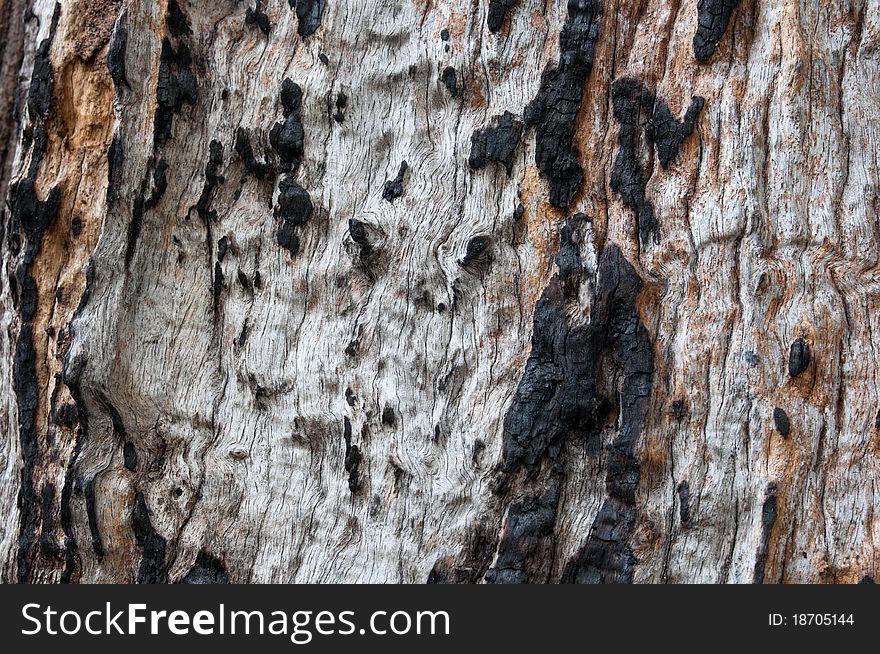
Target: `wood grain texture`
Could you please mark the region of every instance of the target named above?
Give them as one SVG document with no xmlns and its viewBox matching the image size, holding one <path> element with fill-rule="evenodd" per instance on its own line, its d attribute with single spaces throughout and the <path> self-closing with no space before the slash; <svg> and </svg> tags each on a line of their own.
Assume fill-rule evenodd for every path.
<svg viewBox="0 0 880 654">
<path fill-rule="evenodd" d="M 250 1 L 37 0 L 20 58 L 29 91 L 3 223 L 3 272 L 0 292 L 0 501 L 8 516 L 0 528 L 3 580 L 10 582 L 734 582 L 857 582 L 880 574 L 880 534 L 874 520 L 880 441 L 877 302 L 880 1 L 520 0 L 516 3 L 403 0 Z"/>
</svg>

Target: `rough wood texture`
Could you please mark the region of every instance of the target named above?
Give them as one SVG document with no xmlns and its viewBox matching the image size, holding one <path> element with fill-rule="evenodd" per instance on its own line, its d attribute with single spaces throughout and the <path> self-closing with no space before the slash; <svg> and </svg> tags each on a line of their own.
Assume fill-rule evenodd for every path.
<svg viewBox="0 0 880 654">
<path fill-rule="evenodd" d="M 876 0 L 531 0 L 460 3 L 437 0 L 264 0 L 240 1 L 35 0 L 26 38 L 7 41 L 3 66 L 21 60 L 27 91 L 2 229 L 3 272 L 0 290 L 0 500 L 7 515 L 0 528 L 4 580 L 56 582 L 859 582 L 880 573 L 880 532 L 874 518 L 880 441 L 878 191 L 880 2 Z M 0 34 L 24 33 L 8 0 Z M 15 82 L 3 68 L 0 100 L 9 109 Z"/>
</svg>

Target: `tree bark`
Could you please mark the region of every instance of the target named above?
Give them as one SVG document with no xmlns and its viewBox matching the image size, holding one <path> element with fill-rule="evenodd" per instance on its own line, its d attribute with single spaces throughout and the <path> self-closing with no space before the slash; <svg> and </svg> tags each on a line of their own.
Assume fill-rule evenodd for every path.
<svg viewBox="0 0 880 654">
<path fill-rule="evenodd" d="M 878 282 L 880 3 L 876 0 L 542 0 L 451 2 L 443 0 L 64 0 L 4 1 L 0 33 L 9 34 L 0 71 L 0 104 L 17 116 L 0 157 L 13 172 L 2 221 L 3 273 L 0 279 L 0 500 L 8 516 L 0 528 L 2 575 L 6 582 L 645 582 L 860 582 L 880 573 L 880 530 L 873 516 L 880 449 Z"/>
</svg>

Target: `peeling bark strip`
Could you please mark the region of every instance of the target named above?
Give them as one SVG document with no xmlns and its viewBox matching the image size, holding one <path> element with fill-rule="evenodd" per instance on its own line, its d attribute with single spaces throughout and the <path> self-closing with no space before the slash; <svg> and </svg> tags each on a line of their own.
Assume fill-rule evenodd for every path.
<svg viewBox="0 0 880 654">
<path fill-rule="evenodd" d="M 699 0 L 698 5 L 697 29 L 693 38 L 693 46 L 695 55 L 698 61 L 705 63 L 711 58 L 728 28 L 733 12 L 740 3 L 740 0 Z"/>
<path fill-rule="evenodd" d="M 569 0 L 567 6 L 567 18 L 559 38 L 560 54 L 558 64 L 545 68 L 538 93 L 525 109 L 524 116 L 525 127 L 535 127 L 536 139 L 535 162 L 541 174 L 550 183 L 550 205 L 562 208 L 567 207 L 582 188 L 584 179 L 583 168 L 579 161 L 580 153 L 574 142 L 577 116 L 584 95 L 585 85 L 591 71 L 600 27 L 601 3 L 597 0 Z"/>
</svg>

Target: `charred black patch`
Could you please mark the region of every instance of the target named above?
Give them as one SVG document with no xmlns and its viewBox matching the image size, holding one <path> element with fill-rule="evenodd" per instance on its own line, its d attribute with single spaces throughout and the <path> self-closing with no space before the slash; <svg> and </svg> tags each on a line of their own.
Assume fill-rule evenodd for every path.
<svg viewBox="0 0 880 654">
<path fill-rule="evenodd" d="M 785 438 L 789 437 L 790 431 L 790 421 L 788 416 L 784 409 L 776 407 L 773 412 L 773 418 L 775 427 L 780 434 Z"/>
<path fill-rule="evenodd" d="M 244 164 L 246 171 L 258 179 L 264 179 L 274 173 L 274 167 L 269 163 L 257 160 L 251 143 L 250 131 L 242 126 L 236 129 L 235 140 L 235 150 Z"/>
<path fill-rule="evenodd" d="M 490 0 L 487 17 L 487 26 L 490 32 L 495 33 L 499 32 L 502 28 L 508 12 L 519 0 Z"/>
<path fill-rule="evenodd" d="M 117 197 L 117 187 L 121 185 L 121 176 L 124 165 L 124 147 L 118 137 L 114 136 L 108 149 L 107 157 L 108 159 L 108 175 L 107 202 L 108 206 L 112 206 L 115 202 Z"/>
<path fill-rule="evenodd" d="M 692 133 L 705 103 L 704 97 L 694 96 L 682 120 L 678 121 L 672 114 L 667 104 L 662 101 L 658 101 L 654 109 L 653 122 L 653 131 L 657 154 L 661 166 L 665 169 L 677 158 L 681 145 Z"/>
<path fill-rule="evenodd" d="M 690 520 L 690 493 L 689 484 L 687 481 L 683 481 L 678 484 L 676 491 L 679 499 L 679 513 L 682 526 L 686 526 Z"/>
<path fill-rule="evenodd" d="M 132 207 L 132 216 L 128 226 L 125 256 L 125 263 L 127 269 L 129 267 L 134 255 L 142 226 L 144 211 L 144 199 L 141 194 L 134 199 Z"/>
<path fill-rule="evenodd" d="M 136 580 L 137 584 L 151 584 L 164 583 L 166 576 L 165 568 L 166 540 L 153 527 L 143 493 L 138 492 L 136 498 L 136 504 L 131 516 L 131 526 L 138 546 L 142 551 L 142 557 Z"/>
<path fill-rule="evenodd" d="M 502 536 L 499 542 L 496 561 L 486 574 L 485 579 L 486 583 L 509 584 L 523 584 L 529 582 L 528 571 L 528 559 L 532 552 L 540 546 L 540 541 L 553 533 L 561 490 L 560 479 L 554 478 L 544 493 L 536 497 L 529 497 L 516 501 L 509 507 Z"/>
<path fill-rule="evenodd" d="M 83 227 L 83 222 L 81 217 L 75 214 L 71 219 L 70 231 L 71 237 L 77 238 L 81 235 Z"/>
<path fill-rule="evenodd" d="M 403 195 L 404 189 L 403 182 L 408 169 L 408 165 L 406 161 L 402 161 L 399 167 L 397 175 L 393 180 L 386 181 L 383 188 L 383 199 L 389 202 L 392 202 Z"/>
<path fill-rule="evenodd" d="M 237 279 L 239 283 L 248 294 L 253 294 L 253 287 L 252 283 L 250 279 L 244 271 L 239 268 L 237 271 Z"/>
<path fill-rule="evenodd" d="M 72 456 L 67 468 L 61 494 L 59 511 L 60 523 L 65 536 L 64 546 L 65 550 L 65 566 L 60 579 L 62 584 L 70 583 L 80 563 L 78 551 L 78 544 L 75 537 L 72 524 L 71 500 L 74 484 L 74 469 L 76 458 L 81 448 L 81 442 L 78 438 Z"/>
<path fill-rule="evenodd" d="M 225 180 L 220 171 L 223 165 L 223 145 L 215 139 L 210 142 L 209 149 L 209 157 L 205 167 L 205 183 L 196 206 L 199 217 L 207 224 L 216 220 L 216 212 L 211 209 L 211 205 L 215 191 Z M 222 262 L 228 242 L 224 236 L 218 243 L 218 259 Z"/>
<path fill-rule="evenodd" d="M 303 154 L 304 146 L 304 131 L 301 119 L 302 89 L 295 83 L 289 79 L 283 79 L 280 96 L 284 120 L 275 124 L 270 133 L 270 144 L 278 152 L 281 162 L 281 169 L 286 172 L 298 167 Z"/>
<path fill-rule="evenodd" d="M 107 58 L 107 64 L 110 75 L 117 93 L 123 88 L 128 88 L 130 87 L 126 71 L 126 57 L 127 49 L 128 31 L 126 27 L 122 22 L 126 19 L 122 18 L 116 25 L 111 36 Z"/>
<path fill-rule="evenodd" d="M 95 479 L 89 479 L 84 486 L 84 495 L 86 507 L 88 524 L 91 538 L 93 551 L 98 562 L 101 562 L 104 556 L 104 549 L 100 532 L 97 522 L 97 517 L 95 487 Z"/>
<path fill-rule="evenodd" d="M 577 115 L 580 108 L 586 83 L 592 68 L 599 31 L 599 18 L 601 6 L 598 0 L 569 0 L 567 18 L 560 36 L 560 55 L 558 63 L 547 67 L 544 71 L 538 93 L 525 110 L 524 121 L 526 127 L 536 127 L 536 147 L 535 162 L 541 174 L 550 183 L 550 203 L 557 207 L 567 207 L 583 186 L 584 173 L 579 160 L 580 152 L 574 143 Z"/>
<path fill-rule="evenodd" d="M 605 348 L 611 309 L 608 303 L 619 304 L 614 296 L 603 298 L 606 302 L 596 304 L 590 324 L 572 328 L 567 317 L 566 302 L 575 295 L 583 270 L 575 241 L 575 229 L 584 218 L 574 217 L 561 229 L 559 250 L 555 260 L 559 270 L 549 283 L 535 309 L 532 348 L 525 370 L 504 423 L 504 444 L 502 462 L 504 469 L 511 470 L 520 465 L 533 466 L 546 457 L 555 460 L 562 442 L 571 437 L 583 441 L 591 441 L 604 424 L 606 410 L 600 410 L 604 402 L 597 390 L 597 375 L 599 362 Z M 604 254 L 600 270 L 604 272 L 605 284 L 615 284 L 617 276 L 614 265 L 622 266 L 629 284 L 624 290 L 637 295 L 637 275 L 614 246 L 610 246 Z"/>
<path fill-rule="evenodd" d="M 516 148 L 522 136 L 523 124 L 511 113 L 507 111 L 500 115 L 493 117 L 489 125 L 474 131 L 471 138 L 471 150 L 468 161 L 471 168 L 477 170 L 492 162 L 497 162 L 504 165 L 509 176 L 511 172 Z"/>
<path fill-rule="evenodd" d="M 597 514 L 587 541 L 574 558 L 567 563 L 563 575 L 563 581 L 578 583 L 631 583 L 636 561 L 630 543 L 638 519 L 635 495 L 640 479 L 640 470 L 634 449 L 645 425 L 654 366 L 653 348 L 647 331 L 640 321 L 636 303 L 642 284 L 638 274 L 614 245 L 605 247 L 599 264 L 596 307 L 591 318 L 591 327 L 601 329 L 602 335 L 598 337 L 610 351 L 610 361 L 620 374 L 618 433 L 610 445 L 606 475 L 606 491 L 608 496 Z"/>
<path fill-rule="evenodd" d="M 321 19 L 325 4 L 325 0 L 288 0 L 289 5 L 295 9 L 298 20 L 298 34 L 304 38 L 316 32 L 321 24 Z"/>
<path fill-rule="evenodd" d="M 494 577 L 495 581 L 521 581 L 529 575 L 520 569 L 521 552 L 534 552 L 551 535 L 558 495 L 552 491 L 564 474 L 561 450 L 567 444 L 582 444 L 588 452 L 597 452 L 610 410 L 616 408 L 618 431 L 607 452 L 606 489 L 608 496 L 599 511 L 586 542 L 565 567 L 562 579 L 567 582 L 631 582 L 635 561 L 630 543 L 637 521 L 635 494 L 641 476 L 634 450 L 646 420 L 654 363 L 653 347 L 636 306 L 642 284 L 639 275 L 614 244 L 607 244 L 601 253 L 596 279 L 596 292 L 587 324 L 571 324 L 570 305 L 577 302 L 585 273 L 578 246 L 589 219 L 578 213 L 563 225 L 556 261 L 558 271 L 546 288 L 535 309 L 532 348 L 526 368 L 504 421 L 502 455 L 495 492 L 507 495 L 518 471 L 525 471 L 526 479 L 539 480 L 526 482 L 531 491 L 517 493 L 526 505 L 511 504 L 497 554 L 511 553 L 514 563 L 501 566 L 511 571 Z M 536 498 L 543 498 L 538 504 L 539 528 L 523 528 L 524 546 L 504 542 L 515 535 L 522 505 L 534 510 Z M 613 384 L 616 406 L 598 388 Z M 612 375 L 605 379 L 605 369 Z"/>
<path fill-rule="evenodd" d="M 352 445 L 352 430 L 350 420 L 346 417 L 344 419 L 344 437 L 345 445 L 344 468 L 348 475 L 348 484 L 349 488 L 352 493 L 357 493 L 361 485 L 359 474 L 359 467 L 363 457 L 357 445 Z"/>
<path fill-rule="evenodd" d="M 39 300 L 36 280 L 32 277 L 31 269 L 40 250 L 45 233 L 52 225 L 58 213 L 61 192 L 58 186 L 52 187 L 45 200 L 40 200 L 36 190 L 36 181 L 45 152 L 48 136 L 42 125 L 42 118 L 37 114 L 38 125 L 32 130 L 30 161 L 25 176 L 9 186 L 10 226 L 10 239 L 20 243 L 20 250 L 11 249 L 18 259 L 14 274 L 10 276 L 11 294 L 20 317 L 21 324 L 14 348 L 12 382 L 18 408 L 18 420 L 21 455 L 21 483 L 18 500 L 20 515 L 19 547 L 17 572 L 19 581 L 27 581 L 33 562 L 32 550 L 40 524 L 41 501 L 34 474 L 39 456 L 39 442 L 36 425 L 40 394 L 33 327 Z M 52 41 L 44 41 L 41 47 L 48 53 Z M 59 9 L 57 4 L 53 23 L 57 23 Z"/>
<path fill-rule="evenodd" d="M 158 204 L 167 189 L 167 172 L 168 166 L 164 159 L 160 159 L 157 163 L 152 157 L 148 164 L 148 171 L 141 183 L 139 191 L 132 203 L 131 218 L 128 225 L 125 255 L 125 267 L 129 267 L 134 255 L 142 228 L 144 216 L 147 210 L 155 208 Z M 146 191 L 150 187 L 149 195 Z"/>
<path fill-rule="evenodd" d="M 263 4 L 262 0 L 257 0 L 255 7 L 252 8 L 248 7 L 245 16 L 245 25 L 256 25 L 264 34 L 268 35 L 271 30 L 271 23 L 268 16 L 263 9 Z"/>
<path fill-rule="evenodd" d="M 769 547 L 773 529 L 777 518 L 777 484 L 771 481 L 766 488 L 764 501 L 762 506 L 761 521 L 762 534 L 760 543 L 757 552 L 753 578 L 753 582 L 759 584 L 764 582 L 766 565 L 769 554 Z"/>
<path fill-rule="evenodd" d="M 809 345 L 803 337 L 800 337 L 791 344 L 790 349 L 788 363 L 788 372 L 791 377 L 795 377 L 806 371 L 810 364 L 811 357 Z"/>
<path fill-rule="evenodd" d="M 126 469 L 132 472 L 136 471 L 138 460 L 136 448 L 132 442 L 128 440 L 125 440 L 123 448 L 123 462 Z"/>
<path fill-rule="evenodd" d="M 168 165 L 163 157 L 157 163 L 153 170 L 153 174 L 152 178 L 153 184 L 150 195 L 145 199 L 144 208 L 149 210 L 155 208 L 159 203 L 164 194 L 167 189 L 167 175 Z"/>
<path fill-rule="evenodd" d="M 60 499 L 60 522 L 65 535 L 65 566 L 61 576 L 61 583 L 70 583 L 80 564 L 77 541 L 74 533 L 71 502 L 76 474 L 76 463 L 81 450 L 84 436 L 88 434 L 88 415 L 80 383 L 80 377 L 84 360 L 72 360 L 69 351 L 62 360 L 62 381 L 67 387 L 75 405 L 80 432 L 74 444 L 73 452 L 68 462 Z M 86 283 L 78 305 L 70 320 L 71 329 L 89 301 L 94 284 L 94 265 L 92 259 L 89 259 L 85 272 Z"/>
<path fill-rule="evenodd" d="M 50 57 L 50 53 L 60 17 L 61 7 L 60 3 L 56 3 L 54 9 L 48 36 L 41 41 L 35 52 L 30 85 L 28 92 L 27 103 L 28 113 L 31 121 L 41 121 L 45 119 L 50 109 L 54 88 L 54 72 Z"/>
<path fill-rule="evenodd" d="M 492 239 L 488 236 L 483 235 L 479 235 L 470 239 L 467 245 L 465 254 L 461 261 L 462 265 L 470 265 L 482 259 L 489 249 L 492 243 Z"/>
<path fill-rule="evenodd" d="M 289 175 L 285 175 L 279 183 L 278 210 L 283 220 L 281 225 L 276 233 L 276 239 L 280 246 L 288 250 L 294 256 L 299 250 L 299 238 L 297 234 L 298 228 L 306 224 L 309 220 L 313 211 L 313 205 L 309 194 Z"/>
<path fill-rule="evenodd" d="M 612 87 L 612 98 L 614 115 L 619 124 L 618 149 L 611 176 L 611 187 L 625 205 L 636 213 L 640 243 L 644 244 L 657 239 L 659 229 L 652 204 L 646 198 L 647 175 L 643 169 L 639 154 L 639 144 L 640 134 L 645 132 L 653 113 L 654 95 L 639 81 L 628 78 L 622 78 L 615 81 Z"/>
<path fill-rule="evenodd" d="M 370 239 L 370 234 L 365 223 L 356 219 L 349 219 L 349 233 L 353 241 L 360 246 L 360 253 L 361 257 L 366 259 L 372 255 L 374 251 L 374 247 Z"/>
<path fill-rule="evenodd" d="M 192 34 L 188 17 L 184 14 L 176 0 L 169 0 L 166 19 L 166 24 L 171 34 L 178 38 Z"/>
<path fill-rule="evenodd" d="M 55 486 L 50 481 L 44 484 L 42 491 L 42 521 L 40 539 L 39 538 L 41 554 L 50 559 L 58 557 L 63 553 L 55 535 L 56 522 L 54 514 L 55 494 Z"/>
<path fill-rule="evenodd" d="M 741 0 L 699 0 L 697 8 L 698 12 L 697 28 L 693 40 L 694 53 L 698 61 L 705 63 L 711 58 L 728 27 L 734 10 L 739 4 Z"/>
<path fill-rule="evenodd" d="M 54 408 L 52 419 L 54 424 L 61 426 L 69 430 L 75 429 L 79 424 L 79 411 L 75 402 L 68 402 Z M 56 393 L 58 387 L 56 387 Z"/>
<path fill-rule="evenodd" d="M 214 321 L 215 325 L 219 321 L 221 302 L 225 281 L 223 270 L 219 261 L 214 263 L 214 269 L 212 279 L 212 302 Z"/>
<path fill-rule="evenodd" d="M 157 105 L 154 117 L 154 148 L 161 148 L 170 140 L 174 116 L 180 112 L 184 104 L 194 105 L 198 97 L 197 83 L 192 68 L 192 57 L 188 45 L 181 41 L 175 50 L 169 38 L 164 38 L 162 44 L 156 92 Z M 172 2 L 169 6 L 169 22 L 171 14 L 171 6 L 177 6 Z"/>
<path fill-rule="evenodd" d="M 340 124 L 344 121 L 344 112 L 348 103 L 348 97 L 343 91 L 337 94 L 335 105 L 336 110 L 333 116 L 333 119 Z"/>
<path fill-rule="evenodd" d="M 190 571 L 177 583 L 184 584 L 213 585 L 220 584 L 229 584 L 229 579 L 228 574 L 225 566 L 222 561 L 201 549 Z"/>
<path fill-rule="evenodd" d="M 229 248 L 229 240 L 227 236 L 223 236 L 218 240 L 217 247 L 217 260 L 221 262 L 223 261 Z"/>
<path fill-rule="evenodd" d="M 384 408 L 382 413 L 381 420 L 382 424 L 388 426 L 394 426 L 396 423 L 396 417 L 395 413 L 393 409 L 390 405 L 386 404 Z"/>
<path fill-rule="evenodd" d="M 455 68 L 451 66 L 447 66 L 442 72 L 440 78 L 442 83 L 453 98 L 458 97 L 458 91 L 457 72 Z"/>
</svg>

